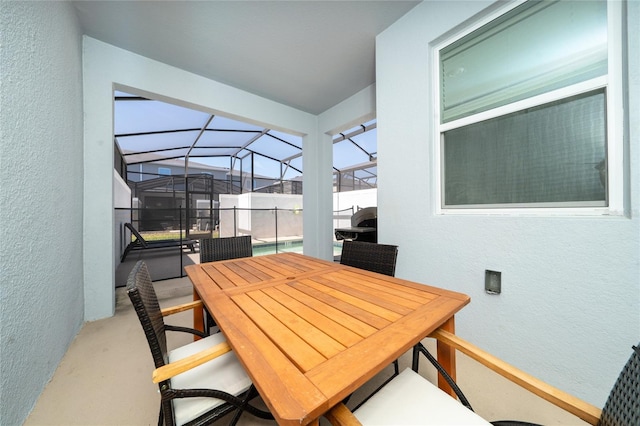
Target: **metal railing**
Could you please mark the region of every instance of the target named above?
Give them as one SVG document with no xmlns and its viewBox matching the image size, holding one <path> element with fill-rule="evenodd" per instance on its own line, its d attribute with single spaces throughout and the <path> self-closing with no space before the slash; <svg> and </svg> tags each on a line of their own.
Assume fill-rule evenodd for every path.
<svg viewBox="0 0 640 426">
<path fill-rule="evenodd" d="M 199 262 L 198 239 L 251 235 L 255 255 L 292 251 L 302 252 L 303 238 L 303 212 L 301 208 L 242 208 L 236 206 L 227 208 L 186 209 L 182 207 L 172 209 L 160 208 L 115 208 L 116 231 L 114 237 L 117 257 L 118 261 L 128 245 L 134 243 L 136 238 L 123 224 L 130 223 L 147 242 L 174 240 L 180 242 L 163 249 L 142 249 L 129 251 L 124 262 L 118 262 L 118 267 L 124 271 L 116 271 L 116 276 L 125 277 L 137 260 L 141 259 L 148 263 L 154 281 L 185 276 L 184 266 Z M 334 212 L 334 229 L 353 214 L 353 208 Z M 341 246 L 339 242 L 334 248 L 334 252 L 339 252 Z M 193 251 L 188 243 L 195 242 Z M 153 267 L 153 262 L 159 266 Z"/>
<path fill-rule="evenodd" d="M 165 249 L 138 249 L 129 251 L 124 261 L 117 267 L 130 269 L 138 259 L 162 263 L 155 271 L 163 270 L 167 272 L 158 272 L 153 280 L 183 277 L 185 264 L 200 262 L 196 244 L 196 252 L 192 252 L 187 242 L 201 239 L 245 235 L 251 235 L 255 250 L 260 254 L 297 250 L 302 251 L 303 228 L 302 209 L 271 208 L 257 209 L 240 208 L 235 206 L 230 208 L 187 209 L 180 207 L 174 209 L 132 208 L 123 208 L 115 209 L 116 232 L 114 236 L 117 258 L 120 258 L 129 244 L 135 244 L 136 236 L 123 225 L 129 222 L 139 233 L 145 241 L 151 243 L 159 241 L 176 240 L 176 243 Z"/>
</svg>

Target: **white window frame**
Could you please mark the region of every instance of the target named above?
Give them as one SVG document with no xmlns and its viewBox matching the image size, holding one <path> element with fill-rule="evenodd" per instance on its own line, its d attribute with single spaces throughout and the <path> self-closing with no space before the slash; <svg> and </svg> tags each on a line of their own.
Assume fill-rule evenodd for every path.
<svg viewBox="0 0 640 426">
<path fill-rule="evenodd" d="M 525 0 L 519 0 L 494 10 L 470 26 L 456 32 L 431 47 L 432 67 L 432 90 L 434 102 L 434 166 L 435 176 L 434 183 L 436 214 L 443 215 L 451 214 L 460 215 L 525 215 L 594 216 L 601 215 L 620 216 L 624 215 L 624 174 L 623 83 L 622 55 L 623 51 L 623 6 L 621 1 L 607 1 L 608 71 L 606 75 L 516 102 L 442 124 L 440 114 L 440 80 L 439 76 L 440 50 L 525 2 Z M 521 204 L 507 207 L 488 204 L 482 207 L 444 207 L 443 155 L 443 135 L 445 131 L 479 122 L 531 107 L 533 107 L 602 88 L 606 89 L 607 175 L 607 207 L 578 206 L 574 203 L 567 203 L 562 206 L 546 206 L 533 203 Z"/>
</svg>

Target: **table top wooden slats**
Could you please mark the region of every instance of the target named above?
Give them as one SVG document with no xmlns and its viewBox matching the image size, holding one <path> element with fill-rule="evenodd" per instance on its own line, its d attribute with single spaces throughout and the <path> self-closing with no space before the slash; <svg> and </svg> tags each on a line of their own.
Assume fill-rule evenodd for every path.
<svg viewBox="0 0 640 426">
<path fill-rule="evenodd" d="M 353 299 L 346 295 L 335 290 L 326 287 L 318 283 L 314 280 L 304 279 L 299 282 L 292 284 L 295 288 L 313 297 L 318 301 L 323 303 L 320 307 L 324 312 L 330 306 L 353 318 L 357 319 L 375 328 L 374 332 L 388 325 L 391 322 L 362 307 L 369 307 L 365 301 L 354 300 L 354 304 L 348 302 Z"/>
<path fill-rule="evenodd" d="M 306 424 L 314 421 L 434 330 L 452 318 L 470 300 L 466 295 L 366 271 L 293 253 L 279 254 L 194 265 L 185 268 L 198 294 L 211 313 L 279 424 Z"/>
<path fill-rule="evenodd" d="M 357 334 L 351 329 L 343 325 L 335 320 L 313 308 L 305 304 L 295 297 L 305 299 L 301 294 L 295 294 L 296 290 L 288 286 L 280 286 L 282 287 L 265 289 L 265 293 L 278 300 L 281 304 L 297 314 L 300 318 L 309 323 L 314 325 L 317 329 L 328 335 L 332 335 L 336 342 L 343 346 L 342 348 L 350 346 L 361 340 L 361 336 Z"/>
<path fill-rule="evenodd" d="M 309 386 L 309 380 L 265 334 L 258 328 L 254 322 L 232 306 L 224 306 L 235 304 L 230 298 L 222 297 L 217 300 L 217 306 L 221 309 L 217 314 L 216 320 L 224 324 L 225 332 L 229 342 L 239 359 L 244 363 L 250 360 L 250 369 L 248 373 L 269 407 L 279 419 L 292 419 L 299 418 L 301 414 L 307 411 L 306 407 L 314 407 L 323 413 L 330 409 L 326 396 L 317 388 Z M 233 336 L 233 345 L 231 341 L 230 336 Z"/>
<path fill-rule="evenodd" d="M 253 299 L 255 292 L 253 292 L 253 297 L 250 295 L 238 295 L 233 298 L 233 302 L 244 311 L 245 315 L 261 328 L 262 332 L 270 338 L 272 342 L 280 348 L 290 348 L 287 352 L 289 358 L 301 371 L 306 372 L 314 366 L 325 361 L 324 357 L 303 339 L 297 335 L 291 329 L 287 327 L 286 319 L 282 317 L 280 312 L 267 310 Z"/>
<path fill-rule="evenodd" d="M 345 349 L 345 346 L 328 334 L 333 335 L 333 330 L 327 327 L 325 332 L 315 322 L 307 321 L 301 313 L 291 309 L 287 305 L 288 300 L 285 294 L 273 288 L 270 289 L 265 289 L 256 296 L 255 300 L 271 312 L 285 325 L 298 336 L 321 353 L 324 357 L 329 358 L 334 355 Z"/>
<path fill-rule="evenodd" d="M 371 326 L 365 322 L 346 313 L 330 304 L 325 303 L 322 299 L 322 294 L 315 293 L 309 294 L 308 289 L 297 282 L 293 282 L 282 291 L 309 307 L 320 315 L 333 320 L 337 323 L 342 325 L 355 335 L 361 337 L 365 337 L 374 333 L 377 329 Z M 338 328 L 333 328 L 332 333 L 338 333 Z"/>
<path fill-rule="evenodd" d="M 337 274 L 332 274 L 318 278 L 318 283 L 322 284 L 335 290 L 341 299 L 358 306 L 357 300 L 363 302 L 361 307 L 369 306 L 372 312 L 380 312 L 380 315 L 392 321 L 403 315 L 407 314 L 420 306 L 420 303 L 415 303 L 409 299 L 395 296 L 388 293 L 381 292 L 377 289 L 373 290 L 369 287 L 363 285 Z M 386 314 L 381 311 L 381 308 L 388 310 Z"/>
</svg>

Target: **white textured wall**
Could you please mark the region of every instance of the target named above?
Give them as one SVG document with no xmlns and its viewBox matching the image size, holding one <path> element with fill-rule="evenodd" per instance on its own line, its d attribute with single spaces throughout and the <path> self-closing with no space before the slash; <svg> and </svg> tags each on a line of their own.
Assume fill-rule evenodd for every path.
<svg viewBox="0 0 640 426">
<path fill-rule="evenodd" d="M 355 212 L 358 208 L 362 208 L 374 206 L 377 206 L 377 188 L 333 193 L 333 207 L 334 211 L 346 209 L 353 207 Z M 343 214 L 350 214 L 350 212 L 346 212 Z"/>
<path fill-rule="evenodd" d="M 354 214 L 358 208 L 377 206 L 377 188 L 373 188 L 371 189 L 361 190 L 341 192 L 333 194 L 333 202 L 334 218 L 333 225 L 334 229 L 339 228 L 351 227 L 351 210 L 347 211 L 342 210 L 354 208 L 353 209 Z M 341 219 L 335 219 L 337 214 Z M 378 241 L 382 243 L 384 241 Z"/>
<path fill-rule="evenodd" d="M 274 207 L 282 210 L 278 212 L 277 221 L 277 235 L 279 239 L 303 236 L 302 214 L 298 214 L 292 211 L 303 208 L 303 196 L 294 194 L 245 193 L 243 194 L 220 194 L 219 198 L 221 210 L 219 228 L 221 238 L 250 233 L 253 239 L 259 240 L 272 241 L 276 238 L 276 220 Z M 236 216 L 234 229 L 234 207 L 239 209 L 235 211 Z"/>
<path fill-rule="evenodd" d="M 82 146 L 81 37 L 74 10 L 70 4 L 59 2 L 0 2 L 0 59 L 2 70 L 0 77 L 0 183 L 0 341 L 0 425 L 20 425 L 31 410 L 41 391 L 50 378 L 83 320 L 82 249 Z"/>
<path fill-rule="evenodd" d="M 638 36 L 640 32 L 639 1 L 629 2 L 629 116 L 631 120 L 628 156 L 630 171 L 627 182 L 631 203 L 631 217 L 595 217 L 439 216 L 435 215 L 433 136 L 433 106 L 430 94 L 429 42 L 490 4 L 486 2 L 449 2 L 427 1 L 415 8 L 377 38 L 378 194 L 380 239 L 401 246 L 396 275 L 470 294 L 472 301 L 457 317 L 457 329 L 459 334 L 504 359 L 575 395 L 601 407 L 620 370 L 640 336 L 640 224 L 638 204 L 640 173 L 639 96 Z M 502 271 L 503 291 L 498 297 L 483 292 L 484 269 Z"/>
</svg>

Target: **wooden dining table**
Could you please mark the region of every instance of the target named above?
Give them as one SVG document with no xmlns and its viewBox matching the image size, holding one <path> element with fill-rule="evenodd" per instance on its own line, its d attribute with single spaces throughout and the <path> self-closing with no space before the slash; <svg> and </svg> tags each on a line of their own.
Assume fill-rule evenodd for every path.
<svg viewBox="0 0 640 426">
<path fill-rule="evenodd" d="M 282 425 L 316 424 L 322 416 L 437 328 L 455 332 L 454 315 L 471 300 L 467 295 L 376 273 L 295 253 L 281 253 L 185 266 L 185 270 L 194 286 L 194 299 L 201 299 L 247 372 L 278 423 Z M 438 359 L 455 378 L 455 350 L 438 342 Z M 194 316 L 194 325 L 202 330 L 202 313 Z"/>
</svg>

